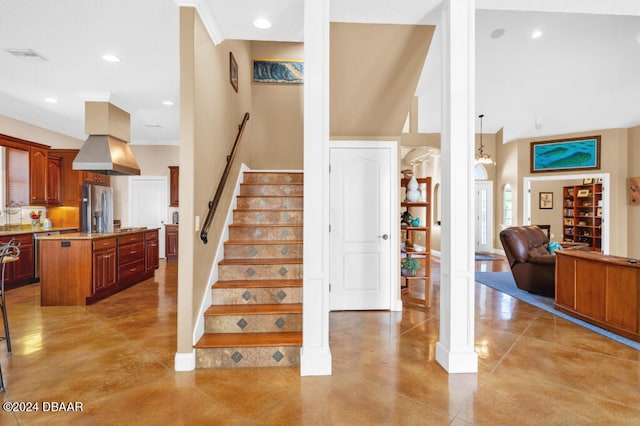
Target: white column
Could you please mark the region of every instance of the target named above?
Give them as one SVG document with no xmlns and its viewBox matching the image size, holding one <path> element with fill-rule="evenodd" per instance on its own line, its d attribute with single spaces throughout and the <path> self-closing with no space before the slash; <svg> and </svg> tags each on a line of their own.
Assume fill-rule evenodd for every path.
<svg viewBox="0 0 640 426">
<path fill-rule="evenodd" d="M 329 98 L 329 0 L 305 0 L 304 23 L 305 32 L 304 39 L 305 78 L 304 85 L 304 234 L 303 257 L 303 345 L 301 351 L 301 375 L 331 375 L 331 355 L 329 345 L 328 232 L 329 196 L 328 186 Z"/>
<path fill-rule="evenodd" d="M 442 152 L 442 182 L 441 186 L 442 202 L 441 282 L 440 287 L 440 339 L 436 347 L 436 359 L 448 373 L 476 373 L 478 364 L 477 355 L 474 350 L 474 226 L 473 169 L 475 96 L 474 89 L 475 69 L 474 62 L 475 0 L 445 0 L 442 14 L 443 70 Z"/>
</svg>

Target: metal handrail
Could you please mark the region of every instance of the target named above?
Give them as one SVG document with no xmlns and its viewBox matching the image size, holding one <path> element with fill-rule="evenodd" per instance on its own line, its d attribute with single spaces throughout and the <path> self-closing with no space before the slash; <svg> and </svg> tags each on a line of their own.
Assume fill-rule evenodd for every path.
<svg viewBox="0 0 640 426">
<path fill-rule="evenodd" d="M 247 121 L 249 120 L 250 114 L 246 112 L 241 123 L 233 146 L 231 152 L 226 158 L 227 162 L 216 191 L 213 200 L 208 203 L 209 209 L 204 223 L 199 236 L 206 245 L 208 241 L 208 231 L 212 221 L 226 183 L 237 148 L 239 142 L 241 138 Z"/>
</svg>

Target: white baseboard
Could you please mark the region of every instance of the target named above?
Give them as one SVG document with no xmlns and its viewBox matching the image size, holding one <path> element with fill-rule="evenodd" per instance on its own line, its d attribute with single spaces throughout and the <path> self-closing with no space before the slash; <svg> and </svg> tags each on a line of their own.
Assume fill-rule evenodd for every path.
<svg viewBox="0 0 640 426">
<path fill-rule="evenodd" d="M 174 371 L 191 371 L 195 370 L 196 363 L 195 360 L 195 350 L 190 353 L 176 353 L 174 359 Z"/>
<path fill-rule="evenodd" d="M 303 346 L 300 351 L 300 376 L 321 376 L 332 375 L 332 358 L 330 350 L 327 348 L 306 348 Z"/>
</svg>

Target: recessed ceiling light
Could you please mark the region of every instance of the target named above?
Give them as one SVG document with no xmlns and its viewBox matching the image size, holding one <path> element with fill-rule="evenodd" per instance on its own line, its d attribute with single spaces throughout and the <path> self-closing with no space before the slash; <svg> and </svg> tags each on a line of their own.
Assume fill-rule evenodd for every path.
<svg viewBox="0 0 640 426">
<path fill-rule="evenodd" d="M 44 99 L 46 101 L 44 102 L 53 103 L 58 103 L 58 99 L 52 97 L 48 97 Z"/>
<path fill-rule="evenodd" d="M 253 21 L 253 25 L 258 28 L 261 29 L 266 29 L 270 28 L 272 24 L 271 23 L 268 19 L 264 18 L 257 18 L 257 19 Z"/>
<path fill-rule="evenodd" d="M 105 61 L 110 62 L 120 62 L 120 58 L 114 55 L 110 54 L 106 54 L 102 57 Z"/>
<path fill-rule="evenodd" d="M 539 30 L 534 30 L 531 36 L 532 39 L 536 39 L 541 37 L 543 33 Z"/>
<path fill-rule="evenodd" d="M 505 31 L 503 28 L 499 28 L 491 32 L 490 36 L 495 39 L 502 37 L 504 35 Z"/>
<path fill-rule="evenodd" d="M 174 104 L 175 103 L 169 100 L 166 100 L 162 102 L 163 105 L 168 106 L 173 106 Z"/>
</svg>

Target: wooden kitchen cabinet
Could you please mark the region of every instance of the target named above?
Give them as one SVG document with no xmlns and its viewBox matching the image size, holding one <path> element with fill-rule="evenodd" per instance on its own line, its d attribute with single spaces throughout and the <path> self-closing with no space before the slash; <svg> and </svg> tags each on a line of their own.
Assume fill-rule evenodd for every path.
<svg viewBox="0 0 640 426">
<path fill-rule="evenodd" d="M 118 277 L 119 285 L 126 286 L 135 282 L 141 281 L 145 271 L 144 233 L 135 233 L 117 237 L 118 241 Z"/>
<path fill-rule="evenodd" d="M 37 205 L 45 205 L 47 201 L 46 193 L 47 183 L 48 157 L 48 149 L 31 146 L 29 154 L 30 193 L 30 204 Z"/>
<path fill-rule="evenodd" d="M 179 232 L 178 234 L 179 225 L 171 225 L 167 224 L 165 227 L 165 254 L 167 261 L 173 261 L 178 260 L 178 246 Z"/>
<path fill-rule="evenodd" d="M 50 157 L 60 158 L 60 172 L 61 190 L 60 201 L 62 205 L 70 207 L 78 207 L 81 195 L 82 175 L 83 172 L 72 169 L 72 164 L 79 150 L 75 149 L 54 149 L 49 152 Z"/>
<path fill-rule="evenodd" d="M 58 205 L 62 203 L 62 158 L 60 157 L 50 155 L 47 160 L 46 194 L 47 202 L 48 205 Z"/>
<path fill-rule="evenodd" d="M 12 238 L 20 243 L 20 247 L 19 261 L 6 264 L 5 275 L 5 286 L 9 288 L 16 287 L 23 284 L 35 282 L 35 259 L 33 234 L 24 234 L 8 236 L 0 238 L 0 243 L 4 244 L 9 243 Z"/>
<path fill-rule="evenodd" d="M 159 268 L 159 246 L 158 229 L 145 232 L 145 241 L 144 245 L 145 249 L 145 274 L 149 274 L 153 275 L 154 271 Z"/>
<path fill-rule="evenodd" d="M 93 289 L 94 293 L 113 287 L 117 284 L 117 276 L 116 271 L 117 267 L 116 246 L 116 238 L 107 238 L 93 241 L 93 259 L 92 263 L 93 269 Z"/>
<path fill-rule="evenodd" d="M 170 170 L 170 176 L 169 174 L 170 180 L 170 207 L 179 207 L 179 166 L 168 166 Z"/>
<path fill-rule="evenodd" d="M 82 179 L 83 183 L 88 184 L 101 185 L 106 186 L 110 186 L 110 176 L 86 171 L 82 171 Z"/>
</svg>

